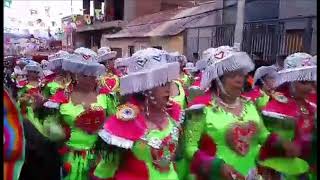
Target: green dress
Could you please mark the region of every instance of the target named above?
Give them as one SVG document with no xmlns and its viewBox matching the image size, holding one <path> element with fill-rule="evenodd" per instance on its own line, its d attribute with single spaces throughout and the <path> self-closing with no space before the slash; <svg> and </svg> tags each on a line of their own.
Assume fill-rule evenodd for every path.
<svg viewBox="0 0 320 180">
<path fill-rule="evenodd" d="M 116 148 L 117 157 L 115 162 L 111 163 L 115 169 L 113 177 L 115 179 L 128 179 L 151 180 L 178 180 L 179 178 L 175 169 L 174 158 L 178 143 L 179 133 L 179 128 L 181 123 L 180 119 L 175 119 L 168 115 L 168 124 L 163 130 L 155 129 L 151 130 L 147 128 L 145 118 L 141 111 L 140 106 L 135 105 L 127 102 L 125 105 L 120 106 L 116 116 L 112 116 L 107 120 L 103 130 L 99 134 L 100 136 L 107 144 L 112 145 Z M 110 165 L 105 168 L 106 172 L 110 169 Z M 121 115 L 123 112 L 124 116 Z"/>
<path fill-rule="evenodd" d="M 63 120 L 69 127 L 71 131 L 70 137 L 65 144 L 68 151 L 62 156 L 64 164 L 64 169 L 67 174 L 64 178 L 66 180 L 85 180 L 89 179 L 91 169 L 96 167 L 96 157 L 101 154 L 105 154 L 107 157 L 107 151 L 95 153 L 95 147 L 97 143 L 98 138 L 98 134 L 96 133 L 89 134 L 82 129 L 76 126 L 75 122 L 78 116 L 85 111 L 84 107 L 81 104 L 77 105 L 73 104 L 70 99 L 70 102 L 60 105 L 60 113 Z M 97 102 L 92 104 L 91 103 L 91 108 L 103 108 L 106 112 L 107 116 L 108 115 L 114 114 L 117 106 L 117 102 L 113 96 L 103 95 L 101 94 L 97 96 Z"/>
<path fill-rule="evenodd" d="M 244 105 L 242 113 L 239 117 L 225 111 L 224 109 L 217 105 L 216 99 L 213 97 L 208 105 L 197 110 L 189 111 L 185 122 L 184 138 L 185 156 L 191 163 L 198 161 L 203 163 L 198 164 L 200 167 L 197 172 L 192 172 L 199 175 L 210 174 L 210 178 L 219 178 L 221 165 L 222 162 L 234 168 L 237 172 L 246 177 L 250 171 L 256 169 L 256 160 L 258 157 L 261 145 L 264 143 L 269 135 L 269 131 L 265 127 L 262 120 L 253 103 L 249 101 L 242 99 L 243 105 Z M 205 161 L 210 161 L 210 165 L 209 172 L 199 172 L 202 166 L 205 166 Z M 208 160 L 203 161 L 203 159 L 208 159 Z M 199 161 L 196 159 L 202 159 Z"/>
<path fill-rule="evenodd" d="M 186 95 L 184 90 L 183 87 L 182 83 L 178 81 L 174 81 L 174 82 L 177 86 L 179 91 L 179 95 L 172 97 L 170 98 L 175 102 L 176 102 L 181 105 L 183 109 L 185 109 L 187 105 L 186 99 Z"/>
</svg>

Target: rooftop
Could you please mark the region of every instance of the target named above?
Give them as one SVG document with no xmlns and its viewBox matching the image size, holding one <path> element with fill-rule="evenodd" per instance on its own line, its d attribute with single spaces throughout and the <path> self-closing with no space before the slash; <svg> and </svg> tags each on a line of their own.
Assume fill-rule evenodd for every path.
<svg viewBox="0 0 320 180">
<path fill-rule="evenodd" d="M 113 34 L 107 34 L 103 35 L 104 38 L 108 38 L 113 39 L 111 38 L 142 37 L 169 36 L 178 34 L 183 31 L 193 22 L 197 21 L 204 17 L 209 16 L 207 15 L 213 12 L 211 11 L 217 8 L 215 3 L 208 3 L 210 4 L 205 4 L 198 6 L 190 8 L 179 8 L 170 10 L 162 11 L 152 14 L 139 17 L 133 20 L 123 27 L 123 29 L 117 33 Z"/>
</svg>

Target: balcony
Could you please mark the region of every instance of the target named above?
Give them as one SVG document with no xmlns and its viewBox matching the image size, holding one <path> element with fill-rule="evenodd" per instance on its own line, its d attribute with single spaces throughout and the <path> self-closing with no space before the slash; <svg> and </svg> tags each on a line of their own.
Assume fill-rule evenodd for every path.
<svg viewBox="0 0 320 180">
<path fill-rule="evenodd" d="M 114 28 L 122 28 L 126 23 L 124 21 L 120 20 L 115 20 L 113 21 L 96 22 L 94 22 L 89 25 L 85 25 L 78 27 L 77 26 L 76 32 L 81 32 L 94 31 L 107 29 Z"/>
</svg>

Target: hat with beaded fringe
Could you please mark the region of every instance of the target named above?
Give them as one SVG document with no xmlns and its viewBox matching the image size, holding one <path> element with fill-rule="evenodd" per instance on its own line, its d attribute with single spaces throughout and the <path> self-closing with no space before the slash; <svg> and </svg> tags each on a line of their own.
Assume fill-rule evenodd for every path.
<svg viewBox="0 0 320 180">
<path fill-rule="evenodd" d="M 201 89 L 205 89 L 209 87 L 211 83 L 211 81 L 225 74 L 225 73 L 234 71 L 241 70 L 247 73 L 253 70 L 255 66 L 248 54 L 245 52 L 238 51 L 233 48 L 229 46 L 219 46 L 221 47 L 214 48 L 210 48 L 204 51 L 202 55 L 202 61 L 206 61 L 206 67 L 202 75 L 201 81 L 200 85 Z"/>
<path fill-rule="evenodd" d="M 178 78 L 180 71 L 180 66 L 177 58 L 176 58 L 165 51 L 153 48 L 145 48 L 147 49 L 140 50 L 135 53 L 130 57 L 128 59 L 124 60 L 122 65 L 127 67 L 127 75 L 122 76 L 120 79 L 120 92 L 122 95 L 139 92 L 152 89 L 153 88 L 164 84 Z"/>
<path fill-rule="evenodd" d="M 316 73 L 317 66 L 316 57 L 313 57 L 309 54 L 301 52 L 300 52 L 289 55 L 284 61 L 284 67 L 282 70 L 278 71 L 279 75 L 279 77 L 277 81 L 277 86 L 279 86 L 287 82 L 302 81 L 316 81 L 317 77 L 317 71 Z"/>
<path fill-rule="evenodd" d="M 82 74 L 88 76 L 99 76 L 105 74 L 105 67 L 97 62 L 97 54 L 93 51 L 91 49 L 80 47 L 82 48 L 75 49 L 74 54 L 68 55 L 68 57 L 63 60 L 62 64 L 62 68 L 64 71 L 68 71 L 75 74 Z"/>
</svg>

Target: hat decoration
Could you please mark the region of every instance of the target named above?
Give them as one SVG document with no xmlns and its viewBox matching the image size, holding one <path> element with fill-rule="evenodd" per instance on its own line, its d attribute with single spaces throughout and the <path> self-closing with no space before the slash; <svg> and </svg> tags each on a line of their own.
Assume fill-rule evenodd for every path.
<svg viewBox="0 0 320 180">
<path fill-rule="evenodd" d="M 277 81 L 277 85 L 279 86 L 286 82 L 303 81 L 316 81 L 317 77 L 317 71 L 316 73 L 317 65 L 315 57 L 314 59 L 310 54 L 304 53 L 302 53 L 298 52 L 300 53 L 295 53 L 288 56 L 284 61 L 284 68 L 277 73 L 279 73 L 279 77 Z"/>
<path fill-rule="evenodd" d="M 275 78 L 275 80 L 278 76 L 277 70 L 275 66 L 262 66 L 258 68 L 257 68 L 254 75 L 253 87 L 255 83 L 260 79 L 266 76 L 273 78 Z"/>
<path fill-rule="evenodd" d="M 89 76 L 97 76 L 95 77 L 102 75 L 106 73 L 106 69 L 103 65 L 98 63 L 95 56 L 90 56 L 93 54 L 89 50 L 91 49 L 82 48 L 78 48 L 78 53 L 70 55 L 62 62 L 62 69 L 69 72 L 77 74 L 81 74 Z"/>
<path fill-rule="evenodd" d="M 120 92 L 122 95 L 139 92 L 152 89 L 153 88 L 164 84 L 178 78 L 179 77 L 180 67 L 178 59 L 171 55 L 165 51 L 153 48 L 148 48 L 135 52 L 133 56 L 122 62 L 127 68 L 128 74 L 120 78 Z"/>
<path fill-rule="evenodd" d="M 57 53 L 53 54 L 48 57 L 49 64 L 48 65 L 48 69 L 52 70 L 61 69 L 62 65 L 62 61 L 70 55 L 68 52 L 64 51 L 60 51 L 62 50 L 58 51 Z"/>
<path fill-rule="evenodd" d="M 253 70 L 254 68 L 254 64 L 251 59 L 246 52 L 241 52 L 236 50 L 229 46 L 221 46 L 217 48 L 210 48 L 203 52 L 202 60 L 206 61 L 207 66 L 202 75 L 201 84 L 200 83 L 201 89 L 205 89 L 209 87 L 211 83 L 211 81 L 225 74 L 225 73 L 240 70 L 242 70 L 247 73 Z"/>
<path fill-rule="evenodd" d="M 112 59 L 116 57 L 117 53 L 116 51 L 110 51 L 112 50 L 108 47 L 100 47 L 102 48 L 98 49 L 98 53 L 97 58 L 99 63 L 104 62 L 108 60 Z"/>
</svg>

